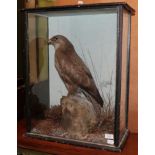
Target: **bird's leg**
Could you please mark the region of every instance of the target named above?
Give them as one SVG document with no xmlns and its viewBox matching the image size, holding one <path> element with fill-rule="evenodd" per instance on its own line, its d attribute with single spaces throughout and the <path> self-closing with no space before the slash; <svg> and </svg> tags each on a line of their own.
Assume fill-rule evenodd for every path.
<svg viewBox="0 0 155 155">
<path fill-rule="evenodd" d="M 67 97 L 68 95 L 68 97 L 71 96 L 75 95 L 76 90 L 77 92 L 77 87 L 73 86 L 73 85 L 66 82 L 65 85 L 68 91 Z"/>
<path fill-rule="evenodd" d="M 76 95 L 77 91 L 77 86 L 71 85 L 72 86 L 68 87 L 68 95 L 66 96 L 72 96 Z"/>
</svg>

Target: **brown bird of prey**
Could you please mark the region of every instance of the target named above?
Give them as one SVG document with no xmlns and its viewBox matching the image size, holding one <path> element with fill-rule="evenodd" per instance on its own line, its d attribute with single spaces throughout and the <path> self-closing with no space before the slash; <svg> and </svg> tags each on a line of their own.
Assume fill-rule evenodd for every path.
<svg viewBox="0 0 155 155">
<path fill-rule="evenodd" d="M 68 96 L 71 95 L 75 95 L 73 94 L 77 93 L 80 89 L 86 97 L 88 96 L 85 94 L 88 94 L 95 99 L 96 102 L 102 106 L 103 106 L 103 101 L 98 90 L 96 86 L 93 78 L 89 69 L 78 55 L 75 50 L 74 47 L 70 41 L 65 37 L 61 35 L 57 35 L 48 40 L 48 44 L 52 44 L 54 46 L 55 50 L 55 65 L 57 72 L 58 70 L 59 75 L 63 81 L 68 91 Z"/>
</svg>

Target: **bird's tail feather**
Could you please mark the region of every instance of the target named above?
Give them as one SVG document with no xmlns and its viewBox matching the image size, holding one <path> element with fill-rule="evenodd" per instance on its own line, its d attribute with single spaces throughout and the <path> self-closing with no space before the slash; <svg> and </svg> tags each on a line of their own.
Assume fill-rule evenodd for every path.
<svg viewBox="0 0 155 155">
<path fill-rule="evenodd" d="M 104 102 L 103 101 L 100 95 L 99 96 L 98 94 L 99 98 L 95 96 L 92 94 L 90 94 L 83 90 L 82 93 L 83 91 L 83 93 L 86 97 L 91 103 L 95 103 L 94 102 L 95 99 L 96 103 L 100 104 L 101 107 L 103 107 Z"/>
<path fill-rule="evenodd" d="M 93 96 L 96 100 L 101 106 L 102 108 L 104 103 L 104 102 L 98 91 L 97 90 L 97 95 Z M 97 97 L 96 98 L 96 96 L 97 96 Z"/>
</svg>

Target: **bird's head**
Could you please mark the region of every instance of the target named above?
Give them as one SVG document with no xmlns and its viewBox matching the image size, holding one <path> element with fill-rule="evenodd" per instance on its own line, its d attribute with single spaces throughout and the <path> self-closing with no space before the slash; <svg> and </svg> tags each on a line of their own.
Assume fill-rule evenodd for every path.
<svg viewBox="0 0 155 155">
<path fill-rule="evenodd" d="M 53 45 L 55 49 L 56 50 L 60 48 L 64 48 L 64 50 L 67 46 L 71 45 L 70 41 L 65 37 L 61 35 L 57 35 L 53 36 L 50 40 L 49 38 L 48 43 L 50 45 Z"/>
</svg>

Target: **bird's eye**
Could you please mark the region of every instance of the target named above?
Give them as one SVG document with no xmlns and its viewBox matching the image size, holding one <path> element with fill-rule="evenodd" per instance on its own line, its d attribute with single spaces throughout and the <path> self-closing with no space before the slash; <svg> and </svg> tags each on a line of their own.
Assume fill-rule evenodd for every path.
<svg viewBox="0 0 155 155">
<path fill-rule="evenodd" d="M 55 37 L 55 41 L 56 40 L 59 38 Z"/>
</svg>

